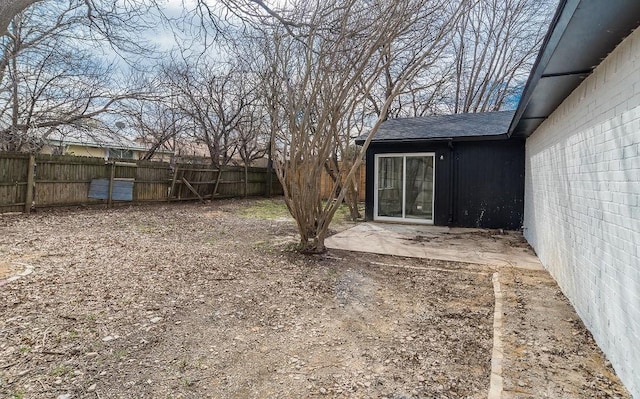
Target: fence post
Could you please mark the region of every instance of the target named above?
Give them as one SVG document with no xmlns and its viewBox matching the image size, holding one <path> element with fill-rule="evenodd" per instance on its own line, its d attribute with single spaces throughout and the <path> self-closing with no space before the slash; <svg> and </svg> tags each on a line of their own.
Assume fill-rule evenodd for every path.
<svg viewBox="0 0 640 399">
<path fill-rule="evenodd" d="M 178 171 L 179 167 L 176 163 L 173 177 L 171 183 L 170 189 L 169 191 L 168 200 L 171 201 L 174 195 L 174 191 L 178 174 Z"/>
<path fill-rule="evenodd" d="M 221 179 L 223 166 L 221 164 L 218 168 L 217 176 L 216 179 L 213 192 L 211 197 L 212 199 L 212 201 L 217 194 L 218 190 L 218 189 Z"/>
<path fill-rule="evenodd" d="M 24 213 L 30 214 L 31 208 L 33 201 L 34 186 L 35 168 L 35 155 L 31 154 L 29 158 L 28 166 L 27 183 L 27 187 L 25 199 L 24 209 Z"/>
<path fill-rule="evenodd" d="M 248 194 L 248 166 L 245 162 L 244 169 L 244 187 L 243 194 L 244 198 L 246 198 Z"/>
<path fill-rule="evenodd" d="M 107 206 L 109 209 L 112 205 L 112 197 L 114 181 L 115 173 L 115 166 L 116 168 L 115 162 L 111 162 L 110 175 L 109 184 L 108 195 L 108 199 Z"/>
<path fill-rule="evenodd" d="M 272 177 L 271 160 L 268 161 L 268 162 L 265 179 L 265 196 L 267 197 L 271 197 L 272 195 Z"/>
</svg>

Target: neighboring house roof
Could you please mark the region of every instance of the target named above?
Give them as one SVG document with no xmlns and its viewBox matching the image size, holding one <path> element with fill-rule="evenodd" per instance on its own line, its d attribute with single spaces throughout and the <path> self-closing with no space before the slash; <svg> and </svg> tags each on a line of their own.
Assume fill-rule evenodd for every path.
<svg viewBox="0 0 640 399">
<path fill-rule="evenodd" d="M 499 111 L 495 112 L 470 113 L 407 118 L 391 119 L 382 123 L 372 142 L 394 142 L 436 140 L 447 140 L 490 139 L 504 138 L 514 115 L 514 111 Z M 356 138 L 356 143 L 360 145 L 366 140 L 366 135 Z"/>
<path fill-rule="evenodd" d="M 121 150 L 143 151 L 147 151 L 149 148 L 133 141 L 124 136 L 116 134 L 100 131 L 90 131 L 75 130 L 63 133 L 55 132 L 47 138 L 47 143 L 51 145 L 58 146 L 76 145 L 85 147 L 106 148 Z M 162 153 L 171 153 L 171 151 L 159 149 L 155 152 Z"/>
<path fill-rule="evenodd" d="M 565 0 L 561 1 L 528 80 L 509 130 L 509 136 L 529 137 L 536 129 L 621 41 L 640 25 L 640 0 Z"/>
</svg>

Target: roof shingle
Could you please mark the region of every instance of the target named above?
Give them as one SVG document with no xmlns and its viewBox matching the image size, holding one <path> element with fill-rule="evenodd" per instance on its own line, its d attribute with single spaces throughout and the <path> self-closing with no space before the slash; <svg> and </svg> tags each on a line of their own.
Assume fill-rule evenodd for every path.
<svg viewBox="0 0 640 399">
<path fill-rule="evenodd" d="M 383 122 L 372 141 L 377 142 L 434 140 L 443 139 L 475 138 L 506 135 L 515 111 L 498 111 L 496 112 L 470 113 L 463 114 L 441 115 L 421 117 L 392 119 Z M 356 143 L 362 144 L 366 138 L 366 134 L 356 139 Z"/>
</svg>

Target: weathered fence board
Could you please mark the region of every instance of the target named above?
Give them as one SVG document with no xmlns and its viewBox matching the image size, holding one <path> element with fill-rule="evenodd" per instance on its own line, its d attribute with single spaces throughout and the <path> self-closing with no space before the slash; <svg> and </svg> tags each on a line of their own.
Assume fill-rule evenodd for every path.
<svg viewBox="0 0 640 399">
<path fill-rule="evenodd" d="M 321 180 L 321 194 L 324 199 L 328 198 L 331 194 L 334 184 L 334 182 L 330 175 L 324 170 L 322 171 L 320 182 Z M 365 165 L 361 165 L 356 173 L 355 179 L 356 179 L 358 190 L 358 201 L 365 201 Z M 342 179 L 346 178 L 346 173 L 342 173 Z"/>
<path fill-rule="evenodd" d="M 138 166 L 135 171 L 134 200 L 139 202 L 146 201 L 152 201 L 165 200 L 169 199 L 168 184 L 172 176 L 169 163 L 162 162 L 138 161 Z"/>
<path fill-rule="evenodd" d="M 29 154 L 11 153 L 6 153 L 6 155 L 0 157 L 0 212 L 18 212 L 23 210 L 26 198 L 28 174 Z"/>
<path fill-rule="evenodd" d="M 92 179 L 108 177 L 108 169 L 105 165 L 104 159 L 83 157 L 67 156 L 36 155 L 34 200 L 36 207 L 88 204 L 98 204 L 103 201 L 88 198 L 90 184 Z"/>
</svg>

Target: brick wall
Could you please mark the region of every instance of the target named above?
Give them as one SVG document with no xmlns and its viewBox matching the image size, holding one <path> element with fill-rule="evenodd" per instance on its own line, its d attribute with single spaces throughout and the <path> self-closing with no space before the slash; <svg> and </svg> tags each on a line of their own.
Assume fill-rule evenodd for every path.
<svg viewBox="0 0 640 399">
<path fill-rule="evenodd" d="M 625 385 L 636 398 L 640 397 L 640 28 L 627 37 L 533 134 L 526 142 L 525 204 L 525 236 L 534 248 L 543 264 L 552 274 L 611 362 Z"/>
</svg>

